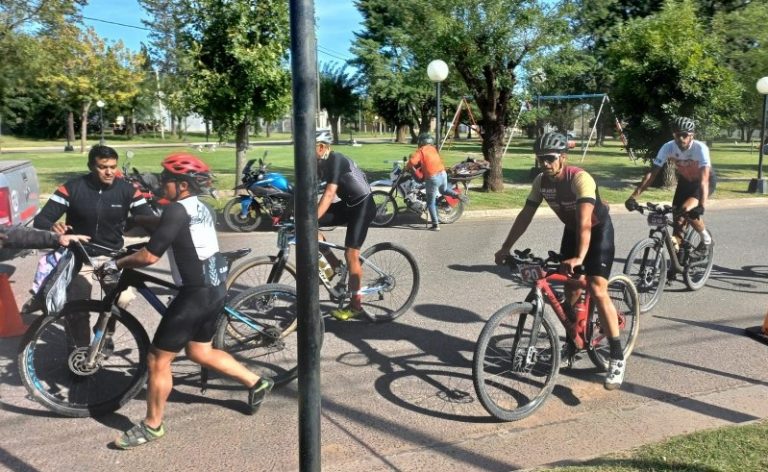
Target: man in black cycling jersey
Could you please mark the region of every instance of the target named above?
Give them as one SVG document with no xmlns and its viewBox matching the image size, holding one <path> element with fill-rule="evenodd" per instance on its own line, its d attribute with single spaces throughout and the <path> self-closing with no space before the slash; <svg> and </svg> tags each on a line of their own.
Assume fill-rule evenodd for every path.
<svg viewBox="0 0 768 472">
<path fill-rule="evenodd" d="M 118 448 L 128 449 L 162 437 L 165 433 L 163 422 L 164 409 L 173 384 L 171 363 L 183 347 L 189 359 L 207 368 L 212 368 L 233 378 L 248 388 L 248 400 L 251 415 L 256 412 L 274 385 L 271 379 L 260 377 L 246 368 L 226 352 L 212 347 L 216 319 L 223 309 L 226 291 L 227 265 L 220 253 L 213 217 L 207 207 L 198 200 L 197 195 L 210 185 L 211 176 L 209 167 L 198 158 L 188 154 L 173 154 L 164 160 L 161 178 L 167 198 L 173 202 L 164 211 L 146 246 L 136 253 L 106 264 L 99 270 L 109 274 L 124 268 L 139 268 L 154 264 L 168 251 L 173 277 L 181 289 L 168 307 L 156 331 L 148 357 L 147 408 L 145 419 L 127 431 L 114 442 Z"/>
<path fill-rule="evenodd" d="M 362 267 L 359 260 L 360 250 L 366 238 L 369 227 L 376 214 L 376 208 L 371 195 L 371 188 L 363 171 L 359 169 L 353 161 L 342 154 L 331 150 L 332 136 L 327 132 L 321 132 L 316 138 L 316 153 L 321 177 L 327 184 L 324 192 L 318 204 L 318 218 L 320 226 L 335 226 L 347 224 L 345 243 L 345 258 L 349 273 L 348 288 L 351 298 L 349 306 L 332 311 L 331 315 L 340 320 L 347 320 L 355 317 L 362 313 L 362 297 L 358 292 L 361 286 L 362 274 Z M 330 252 L 323 255 L 334 265 L 334 256 Z M 333 202 L 338 197 L 339 201 Z"/>
<path fill-rule="evenodd" d="M 561 264 L 561 271 L 573 276 L 575 267 L 582 266 L 590 292 L 595 301 L 602 326 L 607 327 L 610 349 L 609 367 L 604 385 L 607 390 L 618 389 L 623 381 L 626 365 L 621 344 L 617 313 L 608 293 L 608 282 L 614 258 L 614 234 L 608 206 L 601 201 L 595 180 L 586 171 L 566 164 L 568 145 L 566 136 L 559 133 L 545 133 L 534 145 L 536 157 L 543 172 L 536 177 L 525 205 L 515 220 L 500 250 L 495 253 L 496 264 L 502 264 L 519 238 L 524 234 L 542 200 L 546 200 L 550 207 L 565 225 L 561 243 L 560 252 L 564 259 Z M 578 300 L 580 293 L 566 286 L 566 299 L 572 306 Z M 577 348 L 584 348 L 578 345 L 579 340 L 576 336 Z M 569 337 L 574 338 L 572 332 Z"/>
<path fill-rule="evenodd" d="M 636 199 L 655 179 L 667 163 L 675 166 L 678 177 L 672 204 L 675 209 L 689 213 L 691 225 L 702 237 L 699 249 L 703 250 L 712 243 L 711 235 L 706 229 L 702 218 L 708 198 L 714 191 L 716 186 L 716 176 L 711 164 L 709 149 L 706 143 L 694 139 L 695 124 L 692 119 L 685 117 L 677 117 L 673 123 L 673 140 L 667 142 L 659 150 L 651 168 L 625 203 L 626 208 L 630 211 L 637 209 L 638 205 Z M 674 233 L 678 243 L 682 241 L 685 216 L 679 216 L 675 221 Z"/>
<path fill-rule="evenodd" d="M 92 148 L 88 155 L 88 167 L 91 173 L 71 179 L 59 186 L 34 219 L 34 227 L 38 229 L 49 230 L 59 234 L 64 234 L 70 231 L 91 237 L 91 243 L 116 250 L 123 247 L 123 234 L 129 214 L 150 216 L 155 215 L 140 192 L 124 179 L 117 178 L 118 154 L 112 147 L 97 145 Z M 73 278 L 67 292 L 68 299 L 74 300 L 91 298 L 91 267 L 83 267 L 79 275 Z M 118 305 L 124 308 L 132 297 L 132 293 L 127 291 L 122 294 Z M 104 262 L 106 258 L 92 252 L 98 262 Z M 66 216 L 65 221 L 58 221 L 62 216 Z"/>
</svg>

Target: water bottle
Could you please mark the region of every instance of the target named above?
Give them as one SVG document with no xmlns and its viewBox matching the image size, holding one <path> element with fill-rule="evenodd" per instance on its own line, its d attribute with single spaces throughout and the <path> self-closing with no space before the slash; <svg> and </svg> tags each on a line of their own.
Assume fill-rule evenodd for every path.
<svg viewBox="0 0 768 472">
<path fill-rule="evenodd" d="M 568 320 L 572 322 L 576 320 L 576 314 L 573 307 L 571 305 L 566 299 L 564 294 L 560 293 L 561 294 L 557 294 L 558 301 L 563 309 Z"/>
</svg>

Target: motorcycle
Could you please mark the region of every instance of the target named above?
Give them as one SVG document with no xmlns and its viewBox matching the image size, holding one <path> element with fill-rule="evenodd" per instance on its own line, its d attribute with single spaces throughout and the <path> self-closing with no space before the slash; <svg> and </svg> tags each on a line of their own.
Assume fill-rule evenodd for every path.
<svg viewBox="0 0 768 472">
<path fill-rule="evenodd" d="M 428 214 L 425 182 L 416 179 L 410 172 L 404 170 L 402 162 L 408 161 L 406 157 L 401 161 L 395 161 L 389 179 L 377 180 L 371 183 L 372 187 L 390 186 L 389 190 L 383 190 L 377 189 L 372 191 L 372 196 L 377 209 L 376 215 L 372 223 L 375 226 L 387 226 L 392 222 L 399 210 L 396 196 L 402 198 L 408 210 L 418 214 L 424 219 L 428 219 Z M 464 203 L 457 198 L 445 195 L 438 195 L 436 203 L 437 207 L 438 221 L 443 224 L 449 224 L 458 220 L 464 212 Z M 451 181 L 455 193 L 462 193 L 455 181 Z"/>
<path fill-rule="evenodd" d="M 261 224 L 263 214 L 271 217 L 273 223 L 292 213 L 293 197 L 293 188 L 288 181 L 280 172 L 268 172 L 268 165 L 265 161 L 267 152 L 265 152 L 263 158 L 258 159 L 258 168 L 255 167 L 256 159 L 249 160 L 242 172 L 241 184 L 236 187 L 234 191 L 245 191 L 246 193 L 237 195 L 226 204 L 223 211 L 225 224 L 231 231 L 242 232 L 252 231 Z"/>
</svg>

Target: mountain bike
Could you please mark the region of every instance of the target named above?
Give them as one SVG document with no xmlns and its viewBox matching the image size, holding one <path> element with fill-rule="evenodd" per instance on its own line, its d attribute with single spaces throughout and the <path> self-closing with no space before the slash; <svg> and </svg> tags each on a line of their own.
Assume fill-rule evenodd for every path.
<svg viewBox="0 0 768 472">
<path fill-rule="evenodd" d="M 179 291 L 179 286 L 134 269 L 124 269 L 114 285 L 105 280 L 105 276 L 93 271 L 105 295 L 101 300 L 79 300 L 66 303 L 61 312 L 38 318 L 29 328 L 21 342 L 17 359 L 22 382 L 32 398 L 54 412 L 71 417 L 98 416 L 115 411 L 138 394 L 148 378 L 147 355 L 151 343 L 146 331 L 134 315 L 115 305 L 120 293 L 128 287 L 134 287 L 157 313 L 163 315 L 168 307 L 157 295 L 166 291 Z M 290 287 L 275 285 L 246 290 L 228 302 L 217 321 L 214 347 L 230 350 L 237 359 L 281 385 L 297 377 L 296 291 Z M 207 384 L 207 370 L 201 371 L 201 391 L 205 391 Z M 83 247 L 74 253 L 81 261 L 89 259 Z M 230 326 L 237 326 L 236 337 L 232 337 Z M 232 257 L 242 254 L 239 250 Z"/>
<path fill-rule="evenodd" d="M 647 221 L 651 228 L 648 237 L 637 242 L 629 252 L 623 271 L 636 285 L 640 299 L 640 312 L 644 313 L 650 310 L 658 303 L 668 279 L 673 279 L 677 273 L 682 273 L 685 285 L 692 291 L 698 290 L 704 286 L 712 270 L 714 254 L 714 244 L 704 246 L 701 242 L 701 236 L 689 224 L 685 224 L 684 237 L 677 248 L 672 229 L 674 220 L 679 216 L 689 216 L 668 205 L 660 205 L 648 202 L 646 206 L 638 205 L 637 211 L 641 213 L 648 212 Z"/>
<path fill-rule="evenodd" d="M 384 242 L 373 245 L 360 254 L 363 271 L 360 290 L 364 314 L 370 321 L 377 322 L 392 321 L 407 311 L 413 303 L 418 292 L 420 277 L 418 266 L 414 257 L 407 249 L 394 243 Z M 277 255 L 252 258 L 235 267 L 229 282 L 233 289 L 245 286 L 244 277 L 249 281 L 257 278 L 265 283 L 278 283 L 295 287 L 296 268 L 290 261 L 290 246 L 295 244 L 295 224 L 291 221 L 278 222 L 277 245 L 279 250 Z M 350 301 L 350 295 L 347 288 L 348 271 L 344 262 L 339 262 L 338 266 L 334 267 L 319 265 L 318 275 L 321 284 L 327 291 L 332 302 L 337 303 L 340 308 Z M 321 262 L 326 263 L 322 253 L 328 251 L 344 251 L 346 247 L 325 241 L 319 241 Z M 342 254 L 337 260 L 344 261 Z"/>
<path fill-rule="evenodd" d="M 562 354 L 557 331 L 557 320 L 567 332 L 565 354 L 568 364 L 572 365 L 578 350 L 585 350 L 596 367 L 603 372 L 608 369 L 610 353 L 607 334 L 601 324 L 594 301 L 590 297 L 585 276 L 575 279 L 557 272 L 562 256 L 550 251 L 547 259 L 537 258 L 527 249 L 506 257 L 505 263 L 513 270 L 513 280 L 532 288 L 523 303 L 511 303 L 497 311 L 486 323 L 476 343 L 473 362 L 473 382 L 480 402 L 489 413 L 500 420 L 515 421 L 527 417 L 543 405 L 556 383 Z M 625 275 L 616 275 L 609 280 L 608 291 L 617 312 L 622 346 L 625 358 L 631 355 L 639 330 L 639 314 L 637 293 L 632 282 Z M 579 301 L 572 307 L 553 284 L 568 284 L 581 290 Z M 554 312 L 554 318 L 547 306 Z"/>
</svg>

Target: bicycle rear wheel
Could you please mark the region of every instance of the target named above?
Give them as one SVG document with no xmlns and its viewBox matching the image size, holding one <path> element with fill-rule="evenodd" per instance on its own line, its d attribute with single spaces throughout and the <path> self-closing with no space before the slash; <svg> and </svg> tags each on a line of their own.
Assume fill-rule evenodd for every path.
<svg viewBox="0 0 768 472">
<path fill-rule="evenodd" d="M 615 275 L 608 281 L 608 292 L 618 315 L 620 338 L 625 359 L 629 357 L 633 350 L 639 330 L 640 305 L 637 292 L 634 285 L 630 279 L 624 275 Z M 597 311 L 593 304 L 587 328 L 588 346 L 588 355 L 596 367 L 602 371 L 607 371 L 610 357 L 610 349 L 608 341 L 608 334 L 603 329 Z"/>
<path fill-rule="evenodd" d="M 536 309 L 531 303 L 516 303 L 505 306 L 495 313 L 484 326 L 475 348 L 473 363 L 473 379 L 476 392 L 481 403 L 489 413 L 500 420 L 513 421 L 525 418 L 542 406 L 554 387 L 560 363 L 559 339 L 551 315 L 543 312 L 539 332 L 533 337 L 532 328 L 536 317 Z"/>
<path fill-rule="evenodd" d="M 419 288 L 420 276 L 417 264 L 414 257 L 404 248 L 398 245 L 384 242 L 376 244 L 362 253 L 363 261 L 362 265 L 363 273 L 361 291 L 369 291 L 362 295 L 362 306 L 366 315 L 371 321 L 378 322 L 392 321 L 407 311 L 413 303 Z"/>
<path fill-rule="evenodd" d="M 298 358 L 297 317 L 297 298 L 295 288 L 277 284 L 268 284 L 243 291 L 226 305 L 235 310 L 239 316 L 222 314 L 217 324 L 214 346 L 226 351 L 247 367 L 263 376 L 272 378 L 277 385 L 282 385 L 296 378 Z"/>
<path fill-rule="evenodd" d="M 229 295 L 236 294 L 244 290 L 266 284 L 268 283 L 269 274 L 277 260 L 277 256 L 256 256 L 244 260 L 235 264 L 230 271 L 226 282 Z M 271 283 L 278 283 L 296 288 L 296 268 L 288 261 L 279 279 Z"/>
<path fill-rule="evenodd" d="M 442 224 L 450 224 L 456 222 L 462 215 L 464 211 L 464 203 L 459 200 L 455 206 L 451 206 L 446 200 L 444 196 L 439 196 L 436 203 L 438 221 Z"/>
<path fill-rule="evenodd" d="M 150 341 L 141 324 L 129 313 L 116 307 L 112 307 L 110 326 L 114 320 L 114 331 L 97 354 L 93 365 L 87 365 L 86 358 L 96 323 L 104 304 L 99 300 L 81 300 L 67 303 L 59 315 L 38 318 L 30 327 L 21 343 L 18 356 L 19 371 L 23 384 L 33 398 L 47 408 L 62 415 L 73 417 L 99 416 L 116 410 L 136 396 L 144 385 L 147 377 L 146 358 Z"/>
<path fill-rule="evenodd" d="M 649 311 L 659 302 L 665 286 L 667 277 L 667 262 L 662 241 L 652 238 L 647 238 L 640 241 L 631 249 L 624 266 L 623 273 L 635 284 L 638 294 L 641 314 Z"/>
<path fill-rule="evenodd" d="M 685 235 L 685 240 L 690 246 L 690 253 L 686 264 L 683 273 L 684 282 L 690 290 L 695 291 L 703 287 L 708 279 L 712 269 L 714 258 L 714 244 L 710 244 L 704 252 L 696 249 L 701 242 L 701 235 L 689 226 Z"/>
<path fill-rule="evenodd" d="M 395 199 L 390 195 L 388 191 L 374 190 L 372 193 L 372 197 L 377 210 L 376 215 L 371 224 L 375 226 L 385 226 L 390 225 L 397 213 L 398 209 Z"/>
</svg>

